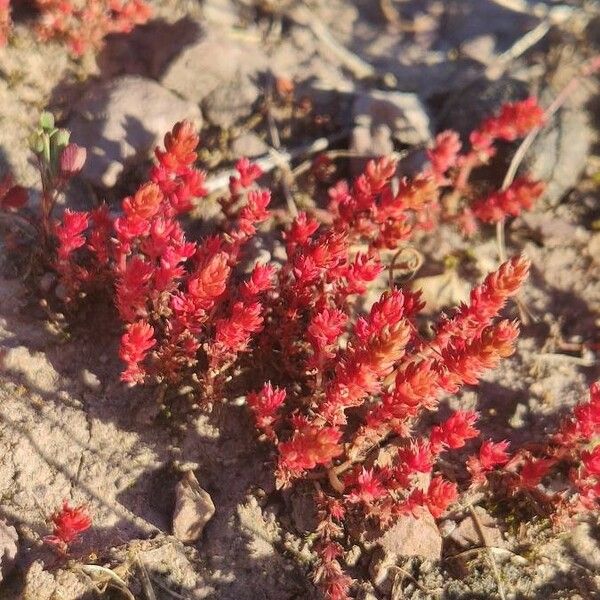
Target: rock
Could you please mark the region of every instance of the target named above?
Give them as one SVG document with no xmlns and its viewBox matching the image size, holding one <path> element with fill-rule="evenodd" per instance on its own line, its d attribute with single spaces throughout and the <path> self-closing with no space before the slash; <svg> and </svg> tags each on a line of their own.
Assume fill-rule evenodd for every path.
<svg viewBox="0 0 600 600">
<path fill-rule="evenodd" d="M 126 74 L 139 75 L 155 79 L 160 78 L 173 62 L 177 60 L 186 47 L 193 45 L 202 37 L 202 29 L 199 23 L 190 17 L 184 17 L 172 23 L 167 22 L 163 19 L 154 19 L 146 24 L 135 27 L 131 32 L 110 35 L 106 39 L 106 44 L 96 58 L 104 79 L 109 79 Z"/>
<path fill-rule="evenodd" d="M 303 486 L 291 493 L 290 497 L 291 511 L 291 515 L 294 525 L 299 533 L 306 534 L 314 530 L 318 524 L 314 497 L 310 490 Z"/>
<path fill-rule="evenodd" d="M 140 557 L 146 569 L 155 576 L 159 576 L 178 588 L 184 590 L 188 599 L 193 600 L 209 597 L 214 594 L 214 588 L 207 584 L 200 572 L 199 565 L 195 563 L 189 549 L 176 539 L 168 538 L 159 541 L 158 547 L 140 551 Z M 126 550 L 122 555 L 125 563 L 130 560 Z M 141 597 L 145 597 L 142 592 Z"/>
<path fill-rule="evenodd" d="M 348 552 L 345 553 L 344 557 L 344 561 L 347 566 L 351 567 L 355 567 L 360 559 L 362 554 L 361 548 L 357 545 L 353 545 Z"/>
<path fill-rule="evenodd" d="M 518 403 L 515 407 L 514 413 L 509 420 L 509 424 L 512 428 L 519 429 L 526 425 L 526 419 L 528 412 L 528 407 L 522 403 Z"/>
<path fill-rule="evenodd" d="M 222 26 L 234 27 L 239 25 L 239 16 L 237 13 L 236 3 L 231 0 L 205 0 L 202 5 L 202 13 L 207 22 L 218 24 Z"/>
<path fill-rule="evenodd" d="M 452 95 L 443 106 L 440 112 L 441 118 L 436 127 L 437 131 L 452 129 L 458 132 L 464 140 L 468 139 L 468 135 L 486 118 L 495 113 L 503 103 L 525 99 L 529 94 L 527 85 L 521 81 L 508 77 L 492 81 L 485 79 L 479 79 Z"/>
<path fill-rule="evenodd" d="M 456 523 L 449 519 L 445 519 L 438 524 L 438 529 L 442 537 L 445 538 L 449 536 L 456 528 Z"/>
<path fill-rule="evenodd" d="M 371 91 L 372 92 L 357 94 L 353 106 L 353 121 L 354 125 L 350 147 L 352 151 L 365 156 L 381 156 L 388 155 L 394 151 L 394 141 L 402 144 L 415 145 L 427 142 L 431 139 L 430 121 L 423 105 L 417 95 L 397 92 Z M 357 174 L 363 171 L 367 158 L 356 158 L 351 161 L 352 171 Z"/>
<path fill-rule="evenodd" d="M 405 94 L 394 92 L 374 92 L 359 95 L 354 103 L 353 112 L 354 127 L 351 140 L 350 149 L 360 155 L 384 156 L 394 152 L 394 140 L 400 143 L 414 145 L 430 140 L 429 119 L 416 95 L 410 94 Z M 367 162 L 367 158 L 356 158 L 351 161 L 352 171 L 356 174 L 362 172 Z"/>
<path fill-rule="evenodd" d="M 441 557 L 442 539 L 434 519 L 428 511 L 424 511 L 417 519 L 411 515 L 401 516 L 391 528 L 386 531 L 376 544 L 382 549 L 385 556 L 389 558 L 404 556 L 408 557 L 417 556 L 438 561 Z"/>
<path fill-rule="evenodd" d="M 57 281 L 57 277 L 54 273 L 46 272 L 40 279 L 38 284 L 41 291 L 46 294 L 50 291 Z"/>
<path fill-rule="evenodd" d="M 173 520 L 173 532 L 176 538 L 185 543 L 194 543 L 199 539 L 205 526 L 215 513 L 215 507 L 209 494 L 201 487 L 192 471 L 187 471 L 176 487 L 176 499 Z"/>
<path fill-rule="evenodd" d="M 141 77 L 126 75 L 107 82 L 102 82 L 91 87 L 75 107 L 74 113 L 67 126 L 72 131 L 72 140 L 87 149 L 87 162 L 80 175 L 95 185 L 109 187 L 113 186 L 126 167 L 133 165 L 145 159 L 177 121 L 189 119 L 199 127 L 203 121 L 199 108 L 192 103 L 181 99 L 152 80 Z"/>
<path fill-rule="evenodd" d="M 163 86 L 183 97 L 198 104 L 218 88 L 235 79 L 238 74 L 247 76 L 255 74 L 267 66 L 267 58 L 258 45 L 240 42 L 229 38 L 226 30 L 212 26 L 201 34 L 196 42 L 185 49 L 170 63 L 161 80 Z"/>
<path fill-rule="evenodd" d="M 411 282 L 410 288 L 415 291 L 420 291 L 422 300 L 425 302 L 425 311 L 429 314 L 437 314 L 441 309 L 452 306 L 456 306 L 468 299 L 470 291 L 470 284 L 461 278 L 455 269 L 450 269 L 440 274 L 418 277 Z"/>
<path fill-rule="evenodd" d="M 564 219 L 555 217 L 547 212 L 524 212 L 519 218 L 525 225 L 545 247 L 549 248 L 573 245 L 578 242 L 586 242 L 589 237 L 589 233 L 585 229 L 567 221 Z"/>
<path fill-rule="evenodd" d="M 493 35 L 487 34 L 481 34 L 473 38 L 468 39 L 461 44 L 460 50 L 463 55 L 471 59 L 486 65 L 490 64 L 497 56 L 495 51 L 496 47 L 496 41 Z"/>
<path fill-rule="evenodd" d="M 98 391 L 101 389 L 102 385 L 100 380 L 96 374 L 84 368 L 80 373 L 80 379 L 82 384 L 89 389 L 93 391 Z"/>
<path fill-rule="evenodd" d="M 248 77 L 239 71 L 231 80 L 223 83 L 206 96 L 202 102 L 203 112 L 210 123 L 225 129 L 232 127 L 239 120 L 250 115 L 253 105 L 259 97 L 259 89 Z"/>
<path fill-rule="evenodd" d="M 376 541 L 376 548 L 369 569 L 371 580 L 375 587 L 386 594 L 390 592 L 397 572 L 395 568 L 402 557 L 418 557 L 433 560 L 440 560 L 442 548 L 442 538 L 439 532 L 434 519 L 428 511 L 423 511 L 419 518 L 409 515 L 403 516 Z"/>
<path fill-rule="evenodd" d="M 18 548 L 17 546 L 18 536 L 16 529 L 12 526 L 8 525 L 4 520 L 0 520 L 0 583 L 8 576 L 14 567 Z"/>
<path fill-rule="evenodd" d="M 595 570 L 600 569 L 600 556 L 598 552 L 598 543 L 596 537 L 595 526 L 589 523 L 582 522 L 576 525 L 570 529 L 569 534 L 568 543 L 571 548 L 576 549 L 576 556 L 585 557 L 588 568 Z"/>
<path fill-rule="evenodd" d="M 380 91 L 376 90 L 357 95 L 353 107 L 353 116 L 355 125 L 373 130 L 382 125 L 387 126 L 391 133 L 391 137 L 402 144 L 415 145 L 428 142 L 431 138 L 430 119 L 423 104 L 417 95 L 408 93 Z"/>
<path fill-rule="evenodd" d="M 480 546 L 484 545 L 484 541 L 481 536 L 477 525 L 471 515 L 467 515 L 449 535 L 449 539 L 456 543 L 460 548 L 465 549 L 476 546 Z M 487 545 L 498 547 L 504 547 L 505 545 L 501 532 L 498 527 L 498 523 L 484 508 L 477 506 L 474 509 L 484 534 Z"/>
<path fill-rule="evenodd" d="M 600 264 L 600 232 L 595 232 L 591 237 L 589 242 L 587 246 L 587 252 L 592 259 L 596 264 Z"/>
<path fill-rule="evenodd" d="M 532 177 L 546 182 L 546 188 L 541 201 L 552 206 L 557 205 L 564 195 L 575 186 L 584 170 L 587 158 L 590 152 L 592 143 L 595 139 L 595 134 L 590 123 L 587 111 L 581 106 L 569 106 L 565 105 L 556 114 L 550 124 L 541 130 L 525 158 L 523 167 Z"/>
<path fill-rule="evenodd" d="M 350 146 L 350 150 L 360 156 L 351 160 L 351 168 L 354 174 L 358 174 L 362 172 L 369 156 L 385 156 L 395 151 L 390 128 L 386 125 L 380 124 L 373 128 L 362 126 L 357 126 L 353 128 Z"/>
<path fill-rule="evenodd" d="M 56 589 L 56 584 L 52 574 L 44 570 L 44 564 L 40 561 L 35 561 L 28 570 L 25 579 L 25 586 L 23 596 L 24 600 L 50 600 Z"/>
<path fill-rule="evenodd" d="M 239 136 L 232 142 L 231 149 L 234 158 L 239 158 L 244 157 L 253 158 L 267 153 L 269 148 L 265 141 L 259 136 L 252 132 L 248 132 Z"/>
<path fill-rule="evenodd" d="M 36 560 L 27 571 L 25 578 L 25 585 L 21 596 L 22 600 L 53 600 L 57 598 L 62 598 L 66 600 L 73 600 L 86 597 L 90 594 L 94 594 L 96 589 L 91 579 L 85 578 L 72 571 L 64 569 L 46 570 L 43 561 Z"/>
</svg>

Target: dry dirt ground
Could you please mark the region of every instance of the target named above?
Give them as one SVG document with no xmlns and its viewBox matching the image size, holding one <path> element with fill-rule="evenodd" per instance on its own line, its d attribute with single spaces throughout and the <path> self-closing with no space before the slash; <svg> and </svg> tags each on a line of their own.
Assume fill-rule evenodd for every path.
<svg viewBox="0 0 600 600">
<path fill-rule="evenodd" d="M 40 186 L 27 150 L 27 136 L 43 107 L 49 106 L 89 150 L 88 166 L 66 201 L 73 207 L 86 207 L 103 198 L 116 199 L 139 180 L 151 147 L 176 118 L 189 117 L 202 126 L 205 164 L 218 170 L 242 154 L 261 155 L 275 143 L 265 119 L 273 76 L 294 80 L 298 98 L 309 97 L 311 109 L 272 106 L 285 148 L 298 149 L 323 136 L 335 147 L 376 154 L 419 146 L 443 127 L 467 128 L 504 100 L 531 92 L 550 99 L 600 44 L 598 5 L 594 2 L 540 3 L 535 14 L 521 0 L 317 1 L 304 13 L 292 2 L 237 0 L 175 1 L 155 2 L 156 19 L 130 36 L 113 36 L 95 61 L 74 62 L 60 45 L 37 43 L 30 30 L 27 11 L 19 12 L 11 45 L 0 51 L 0 172 L 9 169 L 31 192 L 33 206 Z M 116 345 L 120 327 L 106 307 L 69 316 L 69 327 L 57 327 L 13 263 L 2 255 L 0 289 L 0 517 L 10 529 L 0 528 L 0 549 L 5 546 L 0 599 L 47 600 L 128 597 L 119 587 L 106 587 L 105 572 L 84 569 L 83 564 L 110 567 L 124 580 L 135 599 L 289 600 L 318 598 L 307 574 L 311 557 L 304 528 L 306 507 L 300 498 L 278 494 L 270 474 L 268 450 L 257 445 L 244 407 L 234 401 L 206 416 L 181 405 L 171 415 L 158 410 L 153 390 L 130 390 L 119 384 Z M 485 435 L 519 442 L 540 439 L 568 408 L 584 398 L 587 385 L 600 377 L 598 356 L 600 308 L 599 155 L 594 142 L 599 115 L 594 81 L 584 83 L 540 139 L 527 161 L 550 183 L 548 195 L 533 212 L 509 224 L 508 252 L 524 251 L 533 261 L 532 275 L 520 299 L 529 314 L 516 353 L 477 387 L 447 400 L 448 408 L 478 408 L 484 415 Z M 480 539 L 466 543 L 462 560 L 437 562 L 407 557 L 396 571 L 385 570 L 385 550 L 351 547 L 347 561 L 359 583 L 358 598 L 500 598 L 498 580 L 506 598 L 600 598 L 600 526 L 593 519 L 555 537 L 534 520 L 529 528 L 494 520 L 489 529 L 499 550 L 480 551 Z M 431 298 L 431 312 L 462 299 L 467 288 L 498 264 L 491 230 L 468 242 L 444 227 L 418 243 L 428 265 L 417 281 Z M 198 543 L 185 545 L 170 535 L 176 484 L 191 469 L 217 509 Z M 61 562 L 40 540 L 48 531 L 47 518 L 64 499 L 89 505 L 95 525 L 77 546 L 72 563 Z M 447 549 L 451 533 L 464 515 L 440 524 Z M 299 181 L 293 191 L 299 206 L 312 204 Z M 521 40 L 533 29 L 541 35 L 529 48 Z M 459 259 L 457 271 L 443 270 L 449 255 Z M 183 409 L 193 412 L 184 428 L 178 415 Z M 16 563 L 7 558 L 14 553 L 14 529 L 18 535 Z M 341 163 L 342 175 L 361 165 Z M 501 516 L 508 507 L 489 507 Z"/>
</svg>

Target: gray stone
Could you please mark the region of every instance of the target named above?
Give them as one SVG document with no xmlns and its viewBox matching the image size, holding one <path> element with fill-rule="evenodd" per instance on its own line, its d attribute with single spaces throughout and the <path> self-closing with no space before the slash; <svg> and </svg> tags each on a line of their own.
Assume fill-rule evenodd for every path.
<svg viewBox="0 0 600 600">
<path fill-rule="evenodd" d="M 267 63 L 266 57 L 258 45 L 240 42 L 232 39 L 227 39 L 227 32 L 217 27 L 212 27 L 200 36 L 197 42 L 187 47 L 172 61 L 162 77 L 161 82 L 165 87 L 175 92 L 179 95 L 198 104 L 218 88 L 235 79 L 238 71 L 245 75 L 252 75 L 266 67 Z"/>
<path fill-rule="evenodd" d="M 210 123 L 225 129 L 231 127 L 239 120 L 250 115 L 254 104 L 259 96 L 259 89 L 248 76 L 239 71 L 232 79 L 220 85 L 215 89 L 203 100 L 202 105 L 204 114 Z"/>
<path fill-rule="evenodd" d="M 96 374 L 85 368 L 80 372 L 80 378 L 83 385 L 89 389 L 93 391 L 98 391 L 101 389 L 102 385 L 100 380 Z"/>
<path fill-rule="evenodd" d="M 401 516 L 392 527 L 383 534 L 376 543 L 376 549 L 369 567 L 369 571 L 372 582 L 377 589 L 385 593 L 390 593 L 397 572 L 396 568 L 403 557 L 418 557 L 431 560 L 439 561 L 441 557 L 442 545 L 442 538 L 439 532 L 434 519 L 428 511 L 424 511 L 417 519 L 411 515 Z"/>
<path fill-rule="evenodd" d="M 527 85 L 521 81 L 507 77 L 493 81 L 486 79 L 477 79 L 463 89 L 450 96 L 440 112 L 441 117 L 437 125 L 437 130 L 452 129 L 458 132 L 463 139 L 468 139 L 468 135 L 486 118 L 492 115 L 506 102 L 512 102 L 526 98 L 529 94 Z"/>
<path fill-rule="evenodd" d="M 434 519 L 429 512 L 424 510 L 417 519 L 411 515 L 401 516 L 391 528 L 387 530 L 379 540 L 377 545 L 381 548 L 386 556 L 405 556 L 409 557 L 416 556 L 436 560 L 441 559 L 442 539 Z"/>
<path fill-rule="evenodd" d="M 173 535 L 183 543 L 194 543 L 200 538 L 205 526 L 215 514 L 215 506 L 209 494 L 200 485 L 192 471 L 187 471 L 176 487 L 176 500 L 173 518 Z"/>
<path fill-rule="evenodd" d="M 461 44 L 460 49 L 463 55 L 474 60 L 486 65 L 490 64 L 496 57 L 496 41 L 493 35 L 487 34 L 483 34 L 467 40 Z"/>
<path fill-rule="evenodd" d="M 382 125 L 387 126 L 391 133 L 391 137 L 402 144 L 415 145 L 428 142 L 431 138 L 430 120 L 425 108 L 419 97 L 415 94 L 397 92 L 374 91 L 357 95 L 354 103 L 353 114 L 355 125 L 375 130 Z"/>
<path fill-rule="evenodd" d="M 476 546 L 487 545 L 495 547 L 505 547 L 505 543 L 497 522 L 484 508 L 478 506 L 473 509 L 477 516 L 478 524 L 475 520 L 472 515 L 467 515 L 449 535 L 449 539 L 456 543 L 459 547 L 464 549 Z M 483 540 L 479 529 L 479 525 L 481 528 L 486 540 Z"/>
<path fill-rule="evenodd" d="M 87 161 L 81 175 L 94 185 L 109 187 L 114 185 L 126 167 L 136 164 L 145 159 L 177 121 L 188 119 L 200 127 L 202 118 L 199 108 L 192 103 L 181 99 L 152 80 L 135 76 L 123 76 L 108 82 L 100 83 L 90 88 L 76 106 L 67 127 L 72 131 L 72 140 L 87 149 Z"/>
<path fill-rule="evenodd" d="M 262 155 L 268 152 L 268 146 L 262 138 L 253 132 L 248 132 L 241 135 L 232 142 L 231 148 L 234 158 L 246 157 L 251 158 Z"/>
<path fill-rule="evenodd" d="M 202 37 L 202 28 L 196 20 L 187 16 L 174 22 L 168 22 L 162 19 L 154 19 L 144 25 L 135 27 L 131 32 L 111 36 L 109 41 L 98 55 L 97 60 L 104 79 L 111 79 L 120 75 L 133 74 L 158 79 L 182 53 L 184 48 L 196 43 Z"/>
<path fill-rule="evenodd" d="M 588 112 L 582 106 L 565 106 L 557 112 L 550 124 L 541 130 L 526 157 L 524 163 L 524 168 L 535 178 L 546 182 L 546 187 L 543 198 L 545 203 L 555 206 L 568 191 L 575 186 L 584 170 L 587 158 L 590 152 L 595 135 L 589 121 Z"/>
</svg>

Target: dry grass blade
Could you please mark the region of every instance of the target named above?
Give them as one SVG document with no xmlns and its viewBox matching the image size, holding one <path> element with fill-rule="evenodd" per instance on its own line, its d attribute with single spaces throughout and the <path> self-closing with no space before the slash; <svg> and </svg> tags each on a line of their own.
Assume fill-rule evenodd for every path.
<svg viewBox="0 0 600 600">
<path fill-rule="evenodd" d="M 338 42 L 323 22 L 303 3 L 298 3 L 289 13 L 290 18 L 300 25 L 308 27 L 317 38 L 327 49 L 330 53 L 343 63 L 344 66 L 349 70 L 359 79 L 373 78 L 380 77 L 386 85 L 391 86 L 395 85 L 396 79 L 394 75 L 390 73 L 380 73 L 370 64 Z"/>
<path fill-rule="evenodd" d="M 98 565 L 81 565 L 79 568 L 82 572 L 95 582 L 104 584 L 112 587 L 123 593 L 128 600 L 136 600 L 136 599 L 123 580 L 112 570 Z"/>
<path fill-rule="evenodd" d="M 489 544 L 482 524 L 477 514 L 472 505 L 469 506 L 469 511 L 475 525 L 478 534 L 487 551 L 487 554 L 489 558 L 495 580 L 497 585 L 498 593 L 501 599 L 502 600 L 506 600 L 506 596 L 497 565 L 493 553 L 489 548 Z"/>
<path fill-rule="evenodd" d="M 141 579 L 142 587 L 146 596 L 147 600 L 158 600 L 155 593 L 147 570 L 142 560 L 138 554 L 135 558 L 139 568 Z"/>
</svg>

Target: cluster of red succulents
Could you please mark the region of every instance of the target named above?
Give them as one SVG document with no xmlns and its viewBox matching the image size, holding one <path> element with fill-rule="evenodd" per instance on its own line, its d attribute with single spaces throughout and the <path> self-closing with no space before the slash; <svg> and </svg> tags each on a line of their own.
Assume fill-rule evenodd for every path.
<svg viewBox="0 0 600 600">
<path fill-rule="evenodd" d="M 470 172 L 493 157 L 496 140 L 515 140 L 541 123 L 542 112 L 533 100 L 506 105 L 495 118 L 489 119 L 471 136 L 471 149 L 463 155 L 457 134 L 444 131 L 429 152 L 430 164 L 416 177 L 393 185 L 397 165 L 387 158 L 371 161 L 352 185 L 340 182 L 329 191 L 331 219 L 326 225 L 301 212 L 283 233 L 287 257 L 282 265 L 256 263 L 243 273 L 245 246 L 269 215 L 270 193 L 255 185 L 262 172 L 246 160 L 240 160 L 221 205 L 226 219 L 219 232 L 198 242 L 189 240 L 180 219 L 205 192 L 204 175 L 194 167 L 198 137 L 190 123 L 178 123 L 165 138 L 147 182 L 123 201 L 119 216 L 113 220 L 104 206 L 93 213 L 66 213 L 54 230 L 57 247 L 56 267 L 65 285 L 75 293 L 101 277 L 113 287 L 116 307 L 125 326 L 119 353 L 126 367 L 121 378 L 128 383 L 190 384 L 199 398 L 211 402 L 222 397 L 229 375 L 246 371 L 245 382 L 265 376 L 245 397 L 260 432 L 277 452 L 276 481 L 284 489 L 308 478 L 317 482 L 319 519 L 315 579 L 330 600 L 346 599 L 352 582 L 339 563 L 346 522 L 368 517 L 383 528 L 403 514 L 442 516 L 459 496 L 459 486 L 443 474 L 447 456 L 480 438 L 476 411 L 456 411 L 442 419 L 436 415 L 443 397 L 477 381 L 513 353 L 519 330 L 517 323 L 500 317 L 509 299 L 517 294 L 528 274 L 529 262 L 520 255 L 507 260 L 472 290 L 469 301 L 439 319 L 428 337 L 418 330 L 423 303 L 418 293 L 390 285 L 367 310 L 358 310 L 369 289 L 382 283 L 387 257 L 448 213 L 439 198 L 458 191 L 461 202 L 472 201 L 468 184 Z M 465 476 L 471 485 L 483 485 L 499 470 L 508 474 L 515 490 L 534 487 L 551 468 L 566 457 L 560 449 L 569 447 L 577 501 L 588 507 L 598 494 L 598 449 L 572 451 L 599 430 L 596 401 L 575 410 L 576 419 L 567 421 L 543 455 L 529 457 L 519 452 L 510 457 L 506 441 L 479 441 L 479 451 L 468 460 Z M 506 190 L 459 208 L 491 222 L 530 208 L 543 186 L 523 177 Z"/>
<path fill-rule="evenodd" d="M 307 477 L 321 480 L 319 500 L 323 514 L 318 547 L 321 553 L 315 579 L 332 599 L 346 598 L 350 581 L 337 560 L 338 537 L 343 535 L 345 520 L 351 515 L 371 518 L 384 527 L 399 516 L 427 510 L 437 519 L 459 495 L 456 484 L 446 479 L 436 465 L 441 455 L 463 447 L 471 439 L 479 436 L 476 412 L 458 411 L 423 434 L 423 415 L 436 412 L 443 394 L 454 393 L 464 384 L 475 384 L 486 370 L 496 367 L 501 359 L 512 354 L 519 329 L 515 322 L 497 319 L 508 298 L 515 295 L 527 276 L 529 264 L 523 256 L 510 259 L 472 291 L 470 301 L 439 321 L 432 339 L 421 337 L 415 322 L 422 305 L 418 295 L 398 289 L 386 291 L 365 315 L 357 315 L 347 296 L 345 276 L 335 275 L 355 263 L 348 246 L 339 249 L 339 240 L 326 230 L 296 242 L 294 251 L 280 273 L 280 289 L 268 315 L 269 325 L 282 334 L 274 342 L 265 330 L 261 346 L 275 343 L 274 352 L 288 358 L 278 366 L 277 388 L 270 383 L 248 396 L 248 403 L 256 418 L 256 425 L 277 448 L 277 485 L 286 488 Z M 296 279 L 298 256 L 325 256 L 328 267 L 320 269 L 301 291 Z M 487 443 L 482 450 L 485 469 L 501 463 L 498 448 Z M 300 216 L 287 235 L 298 241 L 306 231 L 307 217 Z"/>
<path fill-rule="evenodd" d="M 89 50 L 97 50 L 101 48 L 105 37 L 111 33 L 129 33 L 136 25 L 145 23 L 151 15 L 151 5 L 144 0 L 35 0 L 40 13 L 37 23 L 37 34 L 42 41 L 53 39 L 64 40 L 73 56 L 81 56 Z M 6 44 L 12 25 L 10 0 L 0 0 L 0 48 Z"/>
<path fill-rule="evenodd" d="M 113 33 L 129 33 L 135 25 L 146 23 L 151 14 L 150 5 L 144 0 L 35 0 L 41 13 L 38 22 L 37 29 L 40 40 L 58 39 L 66 42 L 71 52 L 76 56 L 82 56 L 88 49 L 96 50 L 100 48 L 106 35 Z"/>
<path fill-rule="evenodd" d="M 91 213 L 66 211 L 61 222 L 56 225 L 57 255 L 56 268 L 70 299 L 100 280 L 115 287 L 115 303 L 126 330 L 121 340 L 120 355 L 126 366 L 121 378 L 131 384 L 155 382 L 173 383 L 181 382 L 195 373 L 195 386 L 212 388 L 215 377 L 222 375 L 249 346 L 251 337 L 263 328 L 262 296 L 273 286 L 274 267 L 257 263 L 245 278 L 234 278 L 234 269 L 241 259 L 243 247 L 256 234 L 256 227 L 268 217 L 269 192 L 253 184 L 262 173 L 243 159 L 237 165 L 239 175 L 231 179 L 229 196 L 222 201 L 230 219 L 223 231 L 200 242 L 189 241 L 177 216 L 192 209 L 193 199 L 205 196 L 204 173 L 194 167 L 198 137 L 190 122 L 181 122 L 164 138 L 164 148 L 156 151 L 157 164 L 151 169 L 150 178 L 131 196 L 122 200 L 122 214 L 113 220 L 104 205 Z M 205 369 L 196 368 L 199 362 Z"/>
<path fill-rule="evenodd" d="M 470 456 L 466 462 L 472 486 L 490 488 L 499 496 L 509 496 L 513 501 L 525 496 L 528 503 L 535 502 L 536 513 L 546 515 L 557 528 L 561 529 L 570 524 L 577 514 L 600 510 L 600 445 L 597 440 L 600 433 L 600 381 L 590 386 L 588 401 L 578 404 L 549 437 L 545 444 L 529 444 L 510 453 L 508 441 L 493 442 L 489 440 L 482 443 L 477 454 Z"/>
<path fill-rule="evenodd" d="M 477 168 L 488 164 L 497 152 L 497 142 L 512 142 L 525 136 L 544 124 L 544 113 L 534 97 L 530 97 L 525 100 L 504 104 L 496 115 L 484 120 L 469 136 L 470 147 L 461 154 L 462 144 L 456 132 L 444 131 L 437 136 L 433 147 L 428 150 L 429 166 L 426 171 L 441 187 L 450 190 L 445 198 L 444 209 L 446 217 L 456 220 L 465 234 L 469 235 L 475 232 L 478 226 L 478 220 L 488 223 L 500 222 L 510 216 L 518 216 L 522 211 L 531 209 L 536 200 L 541 196 L 545 188 L 543 183 L 524 176 L 515 180 L 505 189 L 498 191 L 491 191 L 479 198 L 480 193 L 470 182 L 472 173 Z"/>
</svg>

